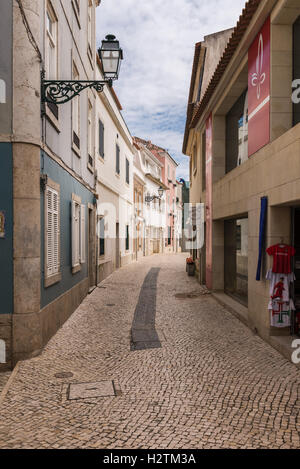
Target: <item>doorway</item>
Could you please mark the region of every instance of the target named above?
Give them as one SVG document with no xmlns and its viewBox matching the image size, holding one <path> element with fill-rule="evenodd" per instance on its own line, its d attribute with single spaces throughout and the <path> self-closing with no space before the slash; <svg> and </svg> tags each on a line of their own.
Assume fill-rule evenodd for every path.
<svg viewBox="0 0 300 469">
<path fill-rule="evenodd" d="M 120 246 L 119 229 L 119 223 L 116 223 L 116 268 L 117 270 L 120 266 Z"/>
<path fill-rule="evenodd" d="M 292 285 L 292 292 L 294 300 L 295 307 L 295 311 L 292 315 L 291 326 L 291 335 L 300 335 L 300 207 L 292 208 L 292 245 L 296 251 L 294 258 L 292 258 L 292 267 L 295 274 L 296 279 Z"/>
<path fill-rule="evenodd" d="M 95 231 L 96 228 L 95 223 L 95 210 L 90 208 L 89 207 L 88 214 L 89 214 L 88 219 L 88 230 L 89 235 L 88 254 L 88 268 L 89 286 L 89 290 L 93 289 L 96 285 L 96 254 Z"/>
</svg>

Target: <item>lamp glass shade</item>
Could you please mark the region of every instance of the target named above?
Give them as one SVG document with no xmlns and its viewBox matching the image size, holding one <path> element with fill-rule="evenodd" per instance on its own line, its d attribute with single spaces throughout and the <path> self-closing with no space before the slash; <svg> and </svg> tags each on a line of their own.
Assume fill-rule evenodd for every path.
<svg viewBox="0 0 300 469">
<path fill-rule="evenodd" d="M 119 72 L 121 61 L 123 57 L 122 51 L 119 45 L 119 41 L 117 41 L 113 35 L 108 35 L 105 40 L 102 41 L 102 46 L 99 50 L 99 55 L 101 60 L 103 71 L 104 76 L 106 79 L 110 79 L 114 80 L 118 79 Z"/>
<path fill-rule="evenodd" d="M 159 197 L 162 197 L 164 192 L 164 191 L 162 187 L 161 186 L 158 190 Z"/>
</svg>

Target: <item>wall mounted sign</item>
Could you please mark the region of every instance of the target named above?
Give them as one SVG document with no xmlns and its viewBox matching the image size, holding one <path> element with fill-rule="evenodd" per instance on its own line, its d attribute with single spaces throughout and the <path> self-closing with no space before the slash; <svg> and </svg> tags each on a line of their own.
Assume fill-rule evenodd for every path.
<svg viewBox="0 0 300 469">
<path fill-rule="evenodd" d="M 0 238 L 5 238 L 5 213 L 4 211 L 0 211 Z"/>
<path fill-rule="evenodd" d="M 264 146 L 270 142 L 270 18 L 268 18 L 264 25 L 249 49 L 248 54 L 248 134 L 248 156 L 252 155 Z"/>
<path fill-rule="evenodd" d="M 212 289 L 212 113 L 206 121 L 206 285 L 208 289 Z"/>
</svg>

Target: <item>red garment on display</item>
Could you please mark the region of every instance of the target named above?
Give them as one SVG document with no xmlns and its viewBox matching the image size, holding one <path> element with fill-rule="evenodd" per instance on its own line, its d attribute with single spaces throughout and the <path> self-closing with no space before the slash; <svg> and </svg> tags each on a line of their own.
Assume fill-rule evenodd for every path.
<svg viewBox="0 0 300 469">
<path fill-rule="evenodd" d="M 294 247 L 280 244 L 276 244 L 268 248 L 266 251 L 268 255 L 273 256 L 273 263 L 272 272 L 276 273 L 280 273 L 287 274 L 291 273 L 291 257 L 295 255 L 295 251 Z"/>
</svg>

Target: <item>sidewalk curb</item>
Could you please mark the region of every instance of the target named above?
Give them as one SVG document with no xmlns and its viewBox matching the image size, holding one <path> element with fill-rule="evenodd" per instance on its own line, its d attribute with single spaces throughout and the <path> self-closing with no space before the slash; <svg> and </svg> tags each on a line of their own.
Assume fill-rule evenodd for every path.
<svg viewBox="0 0 300 469">
<path fill-rule="evenodd" d="M 12 372 L 8 380 L 1 393 L 0 394 L 0 408 L 7 394 L 12 383 L 14 379 L 17 374 L 19 368 L 20 362 L 17 362 L 17 363 Z"/>
</svg>

